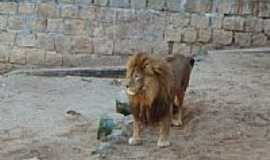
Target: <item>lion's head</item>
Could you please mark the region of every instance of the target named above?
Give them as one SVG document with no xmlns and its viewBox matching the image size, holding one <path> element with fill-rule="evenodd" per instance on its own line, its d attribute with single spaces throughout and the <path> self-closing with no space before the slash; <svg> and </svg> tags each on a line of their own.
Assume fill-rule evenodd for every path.
<svg viewBox="0 0 270 160">
<path fill-rule="evenodd" d="M 126 84 L 126 88 L 132 108 L 132 110 L 134 117 L 142 121 L 147 122 L 151 122 L 157 121 L 168 113 L 170 109 L 171 102 L 173 97 L 172 88 L 172 79 L 171 81 L 172 75 L 171 70 L 167 64 L 164 60 L 152 57 L 144 53 L 139 53 L 129 58 L 127 65 Z"/>
</svg>

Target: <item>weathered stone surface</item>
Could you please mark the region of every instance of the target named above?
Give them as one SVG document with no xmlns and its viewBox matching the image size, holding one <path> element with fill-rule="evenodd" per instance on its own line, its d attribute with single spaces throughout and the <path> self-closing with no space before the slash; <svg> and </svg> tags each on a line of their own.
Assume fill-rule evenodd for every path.
<svg viewBox="0 0 270 160">
<path fill-rule="evenodd" d="M 260 33 L 252 35 L 252 45 L 255 46 L 265 46 L 267 43 L 267 36 L 266 35 L 262 33 Z"/>
<path fill-rule="evenodd" d="M 21 33 L 17 33 L 16 36 L 16 45 L 20 47 L 34 47 L 36 43 L 37 38 L 35 34 L 31 34 L 23 32 Z"/>
<path fill-rule="evenodd" d="M 18 13 L 22 15 L 33 14 L 35 11 L 36 13 L 36 8 L 35 4 L 31 3 L 19 3 L 18 12 Z"/>
<path fill-rule="evenodd" d="M 270 16 L 270 1 L 262 1 L 261 3 L 260 1 L 259 8 L 259 15 L 258 13 L 259 17 L 269 18 Z"/>
<path fill-rule="evenodd" d="M 198 33 L 198 41 L 201 42 L 207 43 L 208 42 L 211 40 L 212 32 L 212 30 L 210 29 L 200 29 Z"/>
<path fill-rule="evenodd" d="M 63 19 L 48 19 L 47 24 L 47 31 L 53 33 L 63 33 L 64 29 L 64 26 Z"/>
<path fill-rule="evenodd" d="M 55 18 L 59 16 L 59 10 L 56 4 L 54 3 L 40 3 L 37 7 L 38 11 L 38 15 L 41 16 L 46 17 Z"/>
<path fill-rule="evenodd" d="M 181 40 L 182 31 L 183 30 L 174 28 L 170 27 L 172 28 L 167 27 L 165 33 L 165 39 L 167 42 L 171 41 L 176 42 L 180 42 Z"/>
<path fill-rule="evenodd" d="M 52 52 L 46 52 L 45 57 L 45 65 L 52 66 L 61 66 L 63 61 L 63 57 L 62 54 L 61 54 L 54 52 L 50 51 Z"/>
<path fill-rule="evenodd" d="M 0 62 L 4 62 L 4 63 L 8 62 L 8 58 L 10 53 L 11 47 L 6 45 L 0 45 Z"/>
<path fill-rule="evenodd" d="M 79 13 L 79 7 L 75 5 L 65 5 L 61 6 L 61 17 L 68 18 L 77 18 Z"/>
<path fill-rule="evenodd" d="M 182 33 L 183 37 L 183 41 L 188 43 L 192 43 L 196 42 L 197 36 L 197 30 L 193 28 L 187 28 L 185 29 L 184 29 Z"/>
<path fill-rule="evenodd" d="M 0 44 L 3 45 L 7 45 L 11 46 L 14 45 L 15 41 L 15 33 L 11 32 L 0 32 Z"/>
<path fill-rule="evenodd" d="M 95 54 L 106 54 L 111 55 L 113 52 L 114 44 L 112 39 L 109 39 L 105 37 L 103 38 L 94 38 L 93 40 L 94 46 L 94 50 Z"/>
<path fill-rule="evenodd" d="M 249 33 L 235 33 L 235 43 L 237 46 L 244 47 L 249 47 L 251 44 L 251 34 Z"/>
<path fill-rule="evenodd" d="M 71 48 L 71 37 L 69 36 L 60 35 L 56 35 L 54 36 L 55 48 L 57 53 L 66 53 L 70 52 Z"/>
<path fill-rule="evenodd" d="M 36 42 L 35 47 L 38 48 L 51 51 L 51 50 L 55 50 L 54 45 L 54 36 L 51 34 L 39 33 L 37 34 L 37 38 Z"/>
<path fill-rule="evenodd" d="M 244 30 L 244 18 L 236 16 L 232 16 L 234 17 L 226 17 L 224 18 L 223 27 L 225 30 L 229 30 L 242 31 Z"/>
<path fill-rule="evenodd" d="M 146 0 L 131 0 L 131 5 L 130 3 L 131 8 L 138 9 L 142 9 L 146 8 Z"/>
<path fill-rule="evenodd" d="M 141 12 L 139 13 L 138 14 L 138 23 L 137 23 L 139 30 L 143 29 L 143 36 L 145 40 L 152 41 L 156 41 L 163 40 L 163 32 L 165 31 L 166 25 L 166 16 L 165 14 L 160 12 L 154 14 L 150 12 Z"/>
<path fill-rule="evenodd" d="M 213 40 L 214 44 L 219 45 L 230 45 L 232 42 L 233 33 L 231 31 L 215 30 L 213 32 Z"/>
<path fill-rule="evenodd" d="M 0 30 L 6 30 L 7 28 L 7 18 L 9 18 L 5 15 L 0 15 Z"/>
<path fill-rule="evenodd" d="M 45 62 L 45 52 L 44 50 L 36 49 L 30 48 L 32 49 L 25 49 L 26 54 L 26 58 L 27 64 L 39 65 L 43 65 Z"/>
<path fill-rule="evenodd" d="M 182 3 L 182 0 L 167 0 L 166 3 L 167 1 L 166 5 L 167 3 L 167 10 L 177 12 L 183 12 L 184 10 Z"/>
<path fill-rule="evenodd" d="M 94 5 L 89 6 L 83 5 L 84 6 L 79 6 L 78 14 L 78 18 L 83 19 L 88 19 L 92 22 L 97 21 L 96 17 L 100 14 L 96 13 L 98 12 L 98 8 L 103 8 L 98 6 L 92 6 Z"/>
<path fill-rule="evenodd" d="M 238 10 L 237 7 L 237 2 L 235 1 L 219 0 L 215 0 L 213 4 L 212 12 L 213 11 L 215 11 L 219 13 L 230 14 L 236 14 Z"/>
<path fill-rule="evenodd" d="M 169 26 L 174 27 L 172 28 L 177 28 L 181 27 L 179 28 L 187 27 L 189 25 L 191 16 L 189 15 L 191 14 L 181 13 L 171 13 L 173 14 L 169 14 L 166 18 L 166 25 Z"/>
<path fill-rule="evenodd" d="M 21 30 L 26 26 L 25 22 L 25 18 L 22 16 L 9 16 L 8 19 L 8 29 L 15 30 Z"/>
<path fill-rule="evenodd" d="M 263 20 L 261 19 L 259 19 L 255 17 L 249 17 L 251 18 L 246 18 L 245 21 L 245 31 L 250 32 L 259 32 L 263 31 Z"/>
<path fill-rule="evenodd" d="M 191 19 L 191 24 L 193 27 L 202 28 L 208 28 L 209 24 L 209 17 L 204 15 L 192 14 Z"/>
<path fill-rule="evenodd" d="M 11 51 L 9 57 L 10 55 L 9 59 L 9 63 L 20 64 L 24 65 L 25 63 L 26 65 L 26 54 L 27 54 L 25 49 L 21 48 L 14 47 Z"/>
<path fill-rule="evenodd" d="M 94 53 L 94 50 L 93 41 L 90 37 L 84 36 L 74 36 L 76 37 L 72 37 L 71 44 L 71 48 L 73 53 L 75 54 L 79 54 L 83 53 L 86 54 L 90 54 Z"/>
<path fill-rule="evenodd" d="M 85 35 L 87 34 L 87 30 L 86 23 L 84 20 L 76 19 L 67 19 L 65 20 L 64 21 L 64 34 L 71 35 L 75 35 L 79 34 L 81 35 Z"/>
<path fill-rule="evenodd" d="M 0 2 L 0 13 L 3 14 L 15 14 L 17 9 L 17 4 L 14 2 Z"/>
<path fill-rule="evenodd" d="M 115 45 L 113 53 L 116 54 L 121 54 L 123 55 L 128 54 L 126 55 L 133 54 L 137 49 L 137 45 L 138 41 L 133 39 L 118 39 L 120 40 L 116 40 L 114 43 Z"/>
<path fill-rule="evenodd" d="M 184 43 L 174 43 L 173 46 L 173 54 L 176 54 L 189 55 L 191 54 L 191 46 Z"/>
<path fill-rule="evenodd" d="M 163 0 L 148 0 L 148 8 L 159 10 L 164 10 L 165 8 L 165 1 Z"/>
<path fill-rule="evenodd" d="M 212 14 L 210 17 L 210 21 L 211 23 L 210 24 L 211 28 L 220 29 L 222 28 L 223 21 L 224 17 L 225 16 L 221 15 Z"/>
<path fill-rule="evenodd" d="M 45 32 L 47 29 L 48 23 L 48 19 L 45 17 L 37 17 L 34 22 L 33 22 L 31 27 L 34 32 Z M 52 27 L 52 22 L 49 23 L 51 23 L 50 26 L 51 27 Z M 51 29 L 53 28 L 49 28 Z"/>
<path fill-rule="evenodd" d="M 211 12 L 212 10 L 212 5 L 213 1 L 211 0 L 198 0 L 194 1 L 192 0 L 188 0 L 187 2 L 186 0 L 185 9 L 187 12 L 196 13 L 202 13 Z"/>
<path fill-rule="evenodd" d="M 116 56 L 117 55 L 111 56 L 108 55 L 104 56 L 94 54 L 90 55 L 86 54 L 70 55 L 65 54 L 64 56 L 63 54 L 63 65 L 66 66 L 77 66 L 86 67 L 105 66 L 117 66 L 126 64 L 127 59 L 126 57 Z"/>
<path fill-rule="evenodd" d="M 110 0 L 110 7 L 121 8 L 126 8 L 130 7 L 129 0 Z"/>
<path fill-rule="evenodd" d="M 268 20 L 264 20 L 264 32 L 268 35 L 270 35 L 270 19 L 266 19 Z"/>
<path fill-rule="evenodd" d="M 154 41 L 156 42 L 152 42 L 152 47 L 153 45 L 152 49 L 152 53 L 155 54 L 162 54 L 167 55 L 169 52 L 169 47 L 167 41 Z"/>
<path fill-rule="evenodd" d="M 94 3 L 95 1 L 95 5 L 102 6 L 108 6 L 109 4 L 109 0 L 95 0 Z"/>
</svg>

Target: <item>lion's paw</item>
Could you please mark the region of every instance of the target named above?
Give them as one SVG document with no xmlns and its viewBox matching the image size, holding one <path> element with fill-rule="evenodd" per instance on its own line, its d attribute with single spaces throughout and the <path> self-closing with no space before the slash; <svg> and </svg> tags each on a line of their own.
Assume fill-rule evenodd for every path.
<svg viewBox="0 0 270 160">
<path fill-rule="evenodd" d="M 180 120 L 172 120 L 172 126 L 174 126 L 179 127 L 183 125 L 183 122 Z"/>
<path fill-rule="evenodd" d="M 140 139 L 135 139 L 131 137 L 130 139 L 129 137 L 128 144 L 131 145 L 137 145 L 142 144 L 142 140 Z"/>
<path fill-rule="evenodd" d="M 161 141 L 159 140 L 157 144 L 158 147 L 162 148 L 170 146 L 170 142 L 168 141 Z"/>
</svg>

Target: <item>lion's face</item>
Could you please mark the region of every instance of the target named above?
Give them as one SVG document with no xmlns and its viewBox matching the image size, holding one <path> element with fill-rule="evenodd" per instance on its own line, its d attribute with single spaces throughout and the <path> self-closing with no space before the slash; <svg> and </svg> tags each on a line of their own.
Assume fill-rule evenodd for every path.
<svg viewBox="0 0 270 160">
<path fill-rule="evenodd" d="M 127 94 L 132 96 L 136 95 L 141 91 L 142 91 L 144 84 L 144 77 L 143 72 L 138 70 L 139 69 L 136 69 L 132 70 L 133 71 L 127 73 L 126 84 L 126 86 Z"/>
</svg>

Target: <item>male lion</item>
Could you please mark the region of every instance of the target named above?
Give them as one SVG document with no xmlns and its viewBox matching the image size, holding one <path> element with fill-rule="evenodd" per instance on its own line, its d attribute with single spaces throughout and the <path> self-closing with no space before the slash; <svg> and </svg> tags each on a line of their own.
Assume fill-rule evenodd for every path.
<svg viewBox="0 0 270 160">
<path fill-rule="evenodd" d="M 138 53 L 138 54 L 131 56 L 128 61 L 127 65 L 126 86 L 132 113 L 134 118 L 133 131 L 133 136 L 129 140 L 129 144 L 133 145 L 142 143 L 140 136 L 143 125 L 147 125 L 160 124 L 160 136 L 157 145 L 160 147 L 165 147 L 170 145 L 168 139 L 171 122 L 176 126 L 182 125 L 182 110 L 181 108 L 185 92 L 188 85 L 191 71 L 194 63 L 194 59 L 182 56 L 183 55 L 176 55 L 164 58 L 164 59 L 151 56 L 144 53 Z"/>
</svg>

